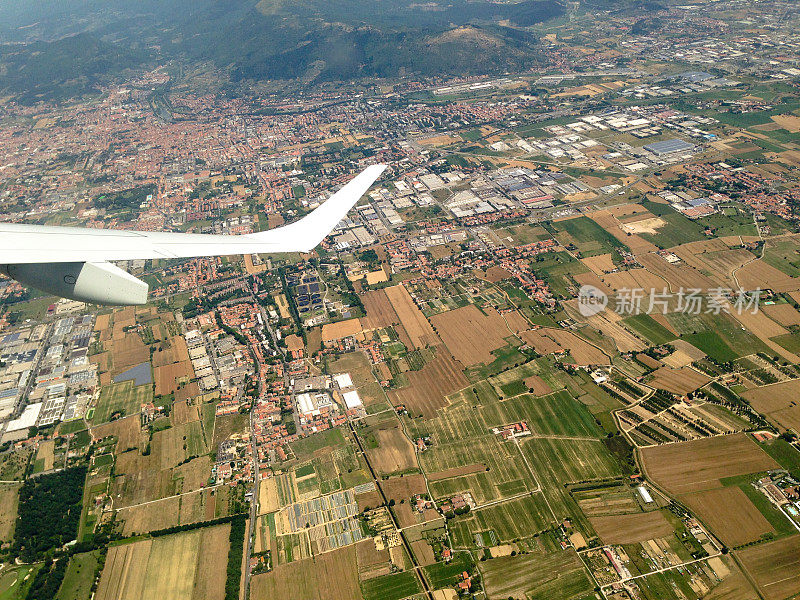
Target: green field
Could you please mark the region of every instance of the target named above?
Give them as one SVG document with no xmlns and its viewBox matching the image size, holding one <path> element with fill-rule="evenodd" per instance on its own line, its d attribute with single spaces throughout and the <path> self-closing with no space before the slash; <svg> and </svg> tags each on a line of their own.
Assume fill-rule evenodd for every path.
<svg viewBox="0 0 800 600">
<path fill-rule="evenodd" d="M 337 428 L 324 431 L 299 440 L 291 445 L 291 449 L 299 460 L 304 461 L 309 460 L 316 451 L 326 447 L 345 445 L 346 441 L 341 429 Z"/>
<path fill-rule="evenodd" d="M 790 333 L 770 338 L 770 339 L 790 352 L 795 353 L 800 352 L 800 333 Z"/>
<path fill-rule="evenodd" d="M 796 242 L 791 239 L 785 240 L 770 240 L 765 250 L 763 258 L 764 262 L 783 272 L 792 277 L 800 276 L 800 247 Z"/>
<path fill-rule="evenodd" d="M 705 331 L 694 334 L 689 334 L 681 337 L 696 347 L 704 352 L 713 359 L 722 363 L 733 361 L 740 357 L 717 333 L 712 331 Z"/>
<path fill-rule="evenodd" d="M 421 592 L 421 587 L 417 578 L 413 571 L 407 571 L 401 573 L 386 575 L 370 579 L 361 583 L 362 590 L 365 600 L 398 600 L 415 594 Z"/>
<path fill-rule="evenodd" d="M 552 227 L 558 232 L 565 232 L 572 238 L 583 256 L 592 256 L 609 253 L 616 249 L 628 249 L 625 245 L 590 218 L 582 216 L 576 218 L 553 222 Z M 563 241 L 567 240 L 566 236 L 558 236 Z"/>
<path fill-rule="evenodd" d="M 151 385 L 134 386 L 133 381 L 126 381 L 103 387 L 92 417 L 92 423 L 96 425 L 110 421 L 112 415 L 127 416 L 139 413 L 142 405 L 152 401 L 153 397 L 153 389 Z"/>
<path fill-rule="evenodd" d="M 452 560 L 448 563 L 441 562 L 423 568 L 429 585 L 433 589 L 440 589 L 450 587 L 454 587 L 459 580 L 460 574 L 465 571 L 471 573 L 474 568 L 474 563 L 470 554 L 466 552 L 461 552 L 455 554 Z"/>
<path fill-rule="evenodd" d="M 509 557 L 491 559 L 481 564 L 486 591 L 489 598 L 521 598 L 557 600 L 567 599 L 574 600 L 595 599 L 594 585 L 589 578 L 577 554 L 571 550 L 543 555 L 535 553 Z"/>
<path fill-rule="evenodd" d="M 90 600 L 92 593 L 92 586 L 94 581 L 96 568 L 99 555 L 99 551 L 78 554 L 75 554 L 70 558 L 64 578 L 63 582 L 54 600 Z"/>
<path fill-rule="evenodd" d="M 620 467 L 601 441 L 591 441 L 552 439 L 528 439 L 521 442 L 521 448 L 538 479 L 545 497 L 559 520 L 568 517 L 572 518 L 573 525 L 591 537 L 593 530 L 566 489 L 564 484 L 613 478 L 621 476 Z"/>
<path fill-rule="evenodd" d="M 764 450 L 784 468 L 793 473 L 795 477 L 800 477 L 800 452 L 790 444 L 782 439 L 778 438 L 771 441 L 759 444 L 762 449 Z"/>
<path fill-rule="evenodd" d="M 643 200 L 639 203 L 653 214 L 663 219 L 667 223 L 658 229 L 657 234 L 641 233 L 641 237 L 662 248 L 668 248 L 697 240 L 704 239 L 703 227 L 700 223 L 690 220 L 667 205 Z"/>
<path fill-rule="evenodd" d="M 648 340 L 654 345 L 661 345 L 676 339 L 676 336 L 652 318 L 649 314 L 643 313 L 622 319 L 623 324 L 636 333 Z"/>
<path fill-rule="evenodd" d="M 532 432 L 536 434 L 589 437 L 599 437 L 600 433 L 592 416 L 585 406 L 576 400 L 565 389 L 545 396 L 536 397 L 526 394 L 497 403 L 481 407 L 481 414 L 488 428 L 495 427 L 519 421 L 525 421 Z"/>
<path fill-rule="evenodd" d="M 486 508 L 475 510 L 465 517 L 457 517 L 450 522 L 454 540 L 459 547 L 474 547 L 473 535 L 484 531 L 493 530 L 499 542 L 506 543 L 522 538 L 530 537 L 555 525 L 554 520 L 541 494 L 535 494 L 531 496 L 527 496 L 493 505 Z"/>
<path fill-rule="evenodd" d="M 0 574 L 0 600 L 22 600 L 26 598 L 28 588 L 32 583 L 36 573 L 41 566 L 40 564 L 11 567 L 4 568 Z"/>
</svg>

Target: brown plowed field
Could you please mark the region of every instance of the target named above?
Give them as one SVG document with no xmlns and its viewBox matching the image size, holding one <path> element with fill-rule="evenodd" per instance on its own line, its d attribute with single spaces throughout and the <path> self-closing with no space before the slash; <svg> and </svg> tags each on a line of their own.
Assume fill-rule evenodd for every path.
<svg viewBox="0 0 800 600">
<path fill-rule="evenodd" d="M 419 474 L 414 474 L 410 475 L 405 475 L 401 477 L 392 477 L 381 482 L 381 486 L 388 499 L 394 499 L 397 505 L 402 500 L 408 501 L 413 495 L 427 493 L 427 489 L 424 476 Z"/>
<path fill-rule="evenodd" d="M 542 378 L 537 375 L 532 375 L 526 378 L 525 378 L 523 382 L 526 388 L 535 396 L 543 396 L 553 392 L 552 388 Z"/>
<path fill-rule="evenodd" d="M 418 349 L 431 345 L 436 345 L 441 341 L 423 314 L 416 305 L 403 285 L 397 285 L 385 289 L 384 291 L 402 324 L 414 348 Z"/>
<path fill-rule="evenodd" d="M 469 382 L 463 374 L 463 367 L 457 363 L 445 348 L 441 347 L 437 351 L 437 356 L 418 371 L 411 371 L 406 374 L 410 382 L 409 386 L 387 392 L 391 401 L 394 405 L 404 404 L 413 415 L 421 414 L 427 418 L 433 418 L 436 414 L 438 409 L 447 405 L 447 396 L 467 386 Z"/>
<path fill-rule="evenodd" d="M 790 537 L 750 547 L 736 553 L 747 571 L 753 579 L 766 600 L 781 600 L 800 593 L 800 535 L 795 535 Z"/>
<path fill-rule="evenodd" d="M 158 367 L 189 360 L 189 354 L 185 339 L 181 336 L 175 336 L 168 341 L 164 346 L 166 346 L 164 350 L 160 350 L 154 353 L 152 362 L 154 367 Z"/>
<path fill-rule="evenodd" d="M 166 395 L 177 391 L 181 381 L 185 382 L 194 377 L 194 371 L 191 362 L 187 360 L 181 363 L 176 363 L 164 366 L 154 368 L 155 390 L 155 395 Z"/>
<path fill-rule="evenodd" d="M 774 532 L 773 528 L 739 487 L 731 486 L 686 495 L 681 498 L 689 507 L 726 545 L 733 547 L 758 540 L 762 534 Z"/>
<path fill-rule="evenodd" d="M 745 434 L 735 434 L 645 448 L 641 452 L 648 475 L 660 485 L 670 492 L 682 494 L 722 487 L 719 479 L 779 468 L 778 464 L 763 451 Z"/>
<path fill-rule="evenodd" d="M 431 317 L 431 322 L 455 358 L 466 366 L 473 366 L 479 364 L 490 364 L 495 358 L 491 352 L 507 345 L 505 339 L 512 335 L 503 317 L 493 309 L 486 309 L 486 315 L 474 305 L 470 304 L 464 307 L 438 314 Z"/>
<path fill-rule="evenodd" d="M 589 518 L 592 526 L 605 544 L 631 544 L 657 538 L 671 536 L 673 532 L 673 528 L 660 511 L 653 512 L 594 517 Z"/>
<path fill-rule="evenodd" d="M 545 329 L 547 335 L 551 337 L 562 347 L 570 350 L 570 354 L 577 365 L 603 365 L 610 364 L 610 360 L 608 356 L 601 351 L 573 333 L 569 331 L 560 329 Z"/>
<path fill-rule="evenodd" d="M 766 315 L 784 327 L 789 327 L 795 325 L 800 325 L 800 312 L 791 305 L 791 304 L 762 305 L 761 309 Z"/>
<path fill-rule="evenodd" d="M 132 367 L 143 363 L 149 361 L 150 357 L 149 348 L 142 341 L 139 335 L 135 333 L 127 333 L 123 339 L 115 340 L 106 344 L 110 347 L 113 363 L 113 372 L 114 376 L 118 375 Z"/>
<path fill-rule="evenodd" d="M 800 407 L 797 403 L 797 399 L 800 394 L 800 380 L 795 379 L 788 381 L 755 388 L 745 392 L 741 395 L 749 401 L 754 409 L 763 414 L 780 426 L 789 429 L 800 430 Z"/>
<path fill-rule="evenodd" d="M 685 395 L 701 387 L 710 381 L 709 377 L 690 368 L 686 367 L 678 369 L 673 369 L 669 367 L 661 367 L 653 373 L 653 379 L 647 383 L 652 386 L 659 389 L 663 389 L 678 395 Z"/>
<path fill-rule="evenodd" d="M 535 350 L 538 354 L 543 355 L 562 352 L 563 348 L 554 340 L 546 335 L 545 336 L 546 330 L 541 329 L 537 330 L 531 330 L 521 333 L 521 338 Z"/>
<path fill-rule="evenodd" d="M 138 447 L 142 439 L 142 435 L 140 423 L 140 415 L 136 414 L 91 428 L 91 434 L 94 440 L 98 440 L 110 436 L 117 436 L 116 450 L 118 454 L 133 448 Z"/>
</svg>

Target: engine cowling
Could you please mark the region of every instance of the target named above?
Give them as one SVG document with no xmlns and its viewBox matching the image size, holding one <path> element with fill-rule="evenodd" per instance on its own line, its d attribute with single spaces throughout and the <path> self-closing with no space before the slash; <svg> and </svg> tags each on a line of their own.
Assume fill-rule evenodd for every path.
<svg viewBox="0 0 800 600">
<path fill-rule="evenodd" d="M 0 272 L 28 286 L 65 298 L 101 305 L 141 305 L 146 303 L 149 289 L 148 284 L 131 275 L 122 269 L 108 262 L 75 262 L 71 263 L 12 264 L 0 265 Z"/>
</svg>

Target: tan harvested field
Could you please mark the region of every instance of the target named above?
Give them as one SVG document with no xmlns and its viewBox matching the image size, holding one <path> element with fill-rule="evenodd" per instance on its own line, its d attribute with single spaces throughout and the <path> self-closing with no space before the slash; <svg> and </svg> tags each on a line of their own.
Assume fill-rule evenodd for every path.
<svg viewBox="0 0 800 600">
<path fill-rule="evenodd" d="M 191 361 L 185 361 L 183 362 L 154 368 L 155 390 L 155 395 L 167 395 L 177 391 L 180 383 L 186 383 L 195 376 Z"/>
<path fill-rule="evenodd" d="M 733 486 L 703 491 L 685 495 L 680 498 L 726 545 L 733 547 L 758 540 L 762 534 L 774 532 L 774 529 L 739 487 Z"/>
<path fill-rule="evenodd" d="M 647 383 L 652 386 L 659 389 L 663 389 L 678 395 L 685 395 L 696 390 L 710 381 L 709 377 L 693 369 L 686 367 L 675 369 L 668 367 L 661 367 L 653 373 L 653 378 Z"/>
<path fill-rule="evenodd" d="M 783 600 L 800 593 L 800 535 L 793 536 L 764 544 L 756 545 L 737 552 L 736 554 L 766 600 Z"/>
<path fill-rule="evenodd" d="M 723 570 L 729 568 L 728 574 L 724 576 L 723 580 L 706 595 L 703 598 L 703 600 L 759 600 L 759 597 L 751 584 L 741 571 L 734 565 L 730 563 L 723 563 L 722 567 L 717 566 L 714 570 L 716 574 L 717 569 Z M 709 565 L 717 564 L 718 558 L 707 561 Z"/>
<path fill-rule="evenodd" d="M 388 287 L 384 291 L 404 328 L 414 348 L 421 348 L 432 345 L 436 345 L 441 341 L 422 312 L 416 305 L 405 287 L 401 284 L 396 286 Z"/>
<path fill-rule="evenodd" d="M 554 340 L 546 335 L 546 330 L 542 329 L 525 331 L 521 333 L 520 337 L 540 355 L 545 355 L 553 353 L 560 353 L 564 349 Z"/>
<path fill-rule="evenodd" d="M 782 128 L 791 133 L 800 133 L 800 117 L 789 114 L 785 114 L 783 115 L 779 115 L 771 116 L 771 119 Z"/>
<path fill-rule="evenodd" d="M 576 364 L 581 365 L 606 365 L 611 363 L 609 357 L 597 348 L 570 331 L 559 329 L 549 328 L 545 330 L 548 336 L 552 338 L 562 347 L 569 350 L 572 357 Z"/>
<path fill-rule="evenodd" d="M 776 292 L 791 292 L 800 290 L 800 278 L 793 278 L 760 259 L 758 259 L 746 265 L 736 272 L 736 276 L 742 288 L 750 290 L 758 288 L 765 289 L 771 289 Z"/>
<path fill-rule="evenodd" d="M 399 425 L 386 429 L 378 429 L 374 434 L 379 444 L 378 448 L 368 449 L 367 453 L 372 464 L 376 471 L 384 475 L 408 470 L 417 467 L 415 451 L 412 443 L 405 435 Z"/>
<path fill-rule="evenodd" d="M 744 433 L 732 435 L 722 436 L 645 448 L 641 452 L 647 474 L 655 481 L 670 492 L 682 494 L 722 487 L 720 479 L 778 468 L 778 464 L 763 451 Z"/>
<path fill-rule="evenodd" d="M 183 425 L 190 422 L 197 421 L 200 419 L 199 408 L 197 405 L 191 405 L 186 401 L 175 401 L 170 415 L 173 425 Z"/>
<path fill-rule="evenodd" d="M 599 330 L 607 344 L 606 349 L 612 352 L 618 351 L 623 352 L 640 351 L 645 349 L 647 345 L 619 323 L 624 317 L 612 309 L 607 309 L 599 313 L 587 317 L 580 314 L 577 305 L 578 299 L 572 299 L 562 304 L 568 309 L 568 314 L 578 322 L 582 321 L 588 324 L 591 328 Z"/>
<path fill-rule="evenodd" d="M 230 525 L 226 524 L 110 547 L 96 594 L 97 600 L 148 600 L 155 598 L 174 600 L 220 600 L 224 599 Z"/>
<path fill-rule="evenodd" d="M 600 278 L 604 285 L 615 291 L 627 288 L 630 289 L 640 289 L 647 290 L 654 289 L 660 291 L 668 286 L 667 282 L 661 277 L 643 268 L 637 268 L 604 275 Z M 610 307 L 614 306 L 610 298 Z"/>
<path fill-rule="evenodd" d="M 772 320 L 761 311 L 754 313 L 748 310 L 740 312 L 736 310 L 731 310 L 731 315 L 743 326 L 751 332 L 769 347 L 777 354 L 794 363 L 800 362 L 800 357 L 784 348 L 770 338 L 788 333 L 788 331 Z"/>
<path fill-rule="evenodd" d="M 271 572 L 254 576 L 251 580 L 251 588 L 250 599 L 255 600 L 273 600 L 286 597 L 287 589 L 292 591 L 291 597 L 306 600 L 363 600 L 358 578 L 358 569 L 355 546 L 351 545 L 337 550 L 319 555 L 312 559 L 305 559 L 278 566 Z"/>
<path fill-rule="evenodd" d="M 427 493 L 427 489 L 424 476 L 420 474 L 407 475 L 392 477 L 383 481 L 381 486 L 388 499 L 394 499 L 397 505 L 403 500 L 408 501 L 413 495 Z"/>
<path fill-rule="evenodd" d="M 427 418 L 431 418 L 435 416 L 439 408 L 447 405 L 447 396 L 467 386 L 469 382 L 463 373 L 463 366 L 457 363 L 445 348 L 439 347 L 435 358 L 418 371 L 411 371 L 406 374 L 410 382 L 409 386 L 389 391 L 388 395 L 393 405 L 404 405 L 415 416 L 421 414 Z"/>
<path fill-rule="evenodd" d="M 176 425 L 164 430 L 155 432 L 152 437 L 151 447 L 152 455 L 160 457 L 161 469 L 165 470 L 176 466 L 192 455 L 198 456 L 208 451 L 202 432 L 200 421 L 194 421 L 181 425 Z"/>
<path fill-rule="evenodd" d="M 149 504 L 121 508 L 117 514 L 117 521 L 123 523 L 122 532 L 125 536 L 136 535 L 180 525 L 190 524 L 211 520 L 219 516 L 225 516 L 226 512 L 222 510 L 226 504 L 222 501 L 218 511 L 217 502 L 218 498 L 222 499 L 228 492 L 223 488 L 208 488 L 203 490 L 177 497 L 166 498 Z"/>
<path fill-rule="evenodd" d="M 366 316 L 361 318 L 362 325 L 365 331 L 377 329 L 392 326 L 397 333 L 400 341 L 409 349 L 413 348 L 414 346 L 405 329 L 402 325 L 400 319 L 390 301 L 384 290 L 367 291 L 361 298 L 365 308 Z"/>
<path fill-rule="evenodd" d="M 651 512 L 593 517 L 588 519 L 604 544 L 631 544 L 673 535 L 673 528 L 660 510 Z"/>
<path fill-rule="evenodd" d="M 356 318 L 334 323 L 325 324 L 322 328 L 321 334 L 322 342 L 326 343 L 338 340 L 343 338 L 360 334 L 363 330 L 359 319 Z"/>
<path fill-rule="evenodd" d="M 593 272 L 598 275 L 601 275 L 612 271 L 617 267 L 613 263 L 611 254 L 602 254 L 592 257 L 585 257 L 581 259 L 581 262 Z"/>
<path fill-rule="evenodd" d="M 761 310 L 769 317 L 784 327 L 788 327 L 796 325 L 800 325 L 800 312 L 790 304 L 786 303 L 787 304 L 762 305 Z"/>
<path fill-rule="evenodd" d="M 281 508 L 278 493 L 277 481 L 275 477 L 268 477 L 270 478 L 260 480 L 258 485 L 259 509 L 259 514 L 265 514 L 278 511 Z"/>
<path fill-rule="evenodd" d="M 368 539 L 355 544 L 358 569 L 360 579 L 364 580 L 381 575 L 388 574 L 390 571 L 389 560 L 390 562 L 390 552 L 386 549 L 378 551 L 372 539 Z"/>
<path fill-rule="evenodd" d="M 97 426 L 91 428 L 90 432 L 94 440 L 98 440 L 110 436 L 115 436 L 117 439 L 116 449 L 117 453 L 121 453 L 133 448 L 138 448 L 143 440 L 143 436 L 140 423 L 140 416 L 137 414 Z"/>
<path fill-rule="evenodd" d="M 708 241 L 694 242 L 673 248 L 672 251 L 677 255 L 689 266 L 706 271 L 712 274 L 712 278 L 722 286 L 730 287 L 735 284 L 731 276 L 734 271 L 754 259 L 754 254 L 742 248 L 730 248 L 723 242 L 719 240 L 706 240 Z"/>
<path fill-rule="evenodd" d="M 586 272 L 584 273 L 576 274 L 572 275 L 573 279 L 581 286 L 586 285 L 590 285 L 599 289 L 609 296 L 613 295 L 613 289 L 606 283 L 602 281 L 598 275 L 593 272 Z"/>
<path fill-rule="evenodd" d="M 140 336 L 136 333 L 126 333 L 123 339 L 105 343 L 110 346 L 110 350 L 112 355 L 114 375 L 116 376 L 132 367 L 140 364 L 149 361 L 150 357 L 149 348 L 142 341 Z"/>
<path fill-rule="evenodd" d="M 662 359 L 665 364 L 674 368 L 678 368 L 689 365 L 690 363 L 705 357 L 705 353 L 689 343 L 683 340 L 677 339 L 669 343 L 676 348 L 674 353 Z M 663 325 L 670 323 L 661 315 L 655 315 L 653 319 Z M 655 316 L 662 317 L 662 320 L 655 319 Z M 669 329 L 676 333 L 670 324 Z"/>
<path fill-rule="evenodd" d="M 716 282 L 695 268 L 687 264 L 672 265 L 656 254 L 646 254 L 637 257 L 640 263 L 651 273 L 669 284 L 669 289 L 674 292 L 682 288 L 697 288 L 704 290 L 719 286 Z M 660 291 L 664 286 L 663 281 L 657 285 L 653 284 L 652 287 Z M 647 290 L 651 288 L 642 286 Z"/>
<path fill-rule="evenodd" d="M 800 431 L 800 405 L 796 402 L 800 394 L 800 379 L 787 381 L 759 387 L 743 392 L 742 396 L 747 399 L 755 410 L 763 414 L 780 427 Z"/>
<path fill-rule="evenodd" d="M 113 316 L 109 313 L 107 314 L 101 314 L 97 316 L 95 323 L 94 329 L 97 333 L 107 329 L 111 326 L 111 316 Z"/>
<path fill-rule="evenodd" d="M 455 477 L 458 477 L 486 471 L 488 467 L 483 463 L 476 463 L 452 468 L 427 474 L 429 481 L 438 481 Z"/>
<path fill-rule="evenodd" d="M 0 523 L 0 543 L 9 542 L 12 540 L 17 514 L 19 499 L 19 489 L 23 483 L 15 482 L 13 483 L 0 483 Z"/>
<path fill-rule="evenodd" d="M 431 317 L 431 323 L 455 358 L 465 366 L 474 366 L 478 364 L 490 364 L 495 358 L 491 352 L 507 345 L 506 338 L 513 335 L 502 316 L 493 309 L 487 307 L 485 315 L 476 305 L 471 304 L 464 307 L 438 314 Z"/>
<path fill-rule="evenodd" d="M 189 360 L 189 354 L 185 339 L 181 336 L 176 336 L 169 339 L 167 342 L 160 344 L 160 347 L 164 347 L 164 350 L 158 350 L 153 355 L 152 362 L 154 367 L 160 367 L 175 363 L 183 362 Z"/>
<path fill-rule="evenodd" d="M 537 397 L 546 395 L 552 392 L 552 388 L 542 378 L 537 375 L 531 375 L 523 380 L 523 383 L 530 393 Z"/>
<path fill-rule="evenodd" d="M 654 216 L 645 208 L 639 204 L 628 204 L 621 204 L 609 207 L 607 211 L 617 218 L 624 221 L 632 217 L 642 218 L 643 214 L 646 218 Z"/>
</svg>

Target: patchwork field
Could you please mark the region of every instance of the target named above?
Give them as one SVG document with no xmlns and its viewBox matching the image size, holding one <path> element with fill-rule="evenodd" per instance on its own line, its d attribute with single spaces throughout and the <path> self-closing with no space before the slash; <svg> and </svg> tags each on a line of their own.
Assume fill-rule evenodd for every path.
<svg viewBox="0 0 800 600">
<path fill-rule="evenodd" d="M 478 364 L 490 364 L 495 358 L 491 353 L 507 344 L 505 338 L 513 335 L 502 316 L 493 309 L 486 309 L 486 315 L 475 305 L 471 304 L 466 306 L 435 315 L 430 318 L 431 323 L 455 358 L 466 366 L 474 366 Z"/>
<path fill-rule="evenodd" d="M 447 404 L 446 397 L 468 385 L 468 381 L 463 373 L 463 367 L 457 363 L 445 348 L 438 347 L 435 358 L 418 371 L 411 371 L 406 374 L 410 384 L 406 387 L 389 391 L 388 395 L 393 405 L 404 405 L 412 414 L 417 415 L 421 414 L 427 418 L 433 417 L 439 409 Z"/>
<path fill-rule="evenodd" d="M 604 544 L 631 544 L 668 536 L 673 533 L 673 528 L 660 510 L 651 512 L 597 517 L 590 517 L 590 522 Z"/>
<path fill-rule="evenodd" d="M 168 598 L 176 600 L 222 600 L 224 596 L 229 543 L 230 525 L 221 525 L 110 547 L 96 595 L 97 600 L 149 600 L 153 598 Z"/>
<path fill-rule="evenodd" d="M 161 469 L 162 459 L 155 447 L 150 455 L 142 456 L 137 452 L 127 452 L 118 456 L 115 469 L 116 476 L 113 483 L 112 489 L 115 496 L 115 506 L 119 508 L 159 499 L 178 494 L 197 490 L 207 485 L 211 470 L 211 460 L 207 455 L 169 469 Z"/>
<path fill-rule="evenodd" d="M 736 554 L 743 564 L 745 569 L 755 582 L 764 598 L 768 600 L 782 600 L 800 593 L 800 535 L 794 535 L 787 538 L 746 548 Z"/>
<path fill-rule="evenodd" d="M 406 289 L 403 285 L 388 287 L 384 291 L 410 340 L 413 347 L 418 349 L 431 345 L 436 345 L 440 340 L 423 314 L 416 305 Z"/>
<path fill-rule="evenodd" d="M 191 361 L 186 361 L 166 365 L 154 368 L 155 390 L 155 395 L 166 395 L 176 392 L 182 384 L 185 384 L 194 377 L 194 372 Z"/>
<path fill-rule="evenodd" d="M 670 492 L 681 494 L 723 487 L 719 479 L 778 468 L 778 464 L 762 450 L 745 434 L 737 434 L 644 448 L 641 452 L 646 470 L 650 477 Z"/>
</svg>

